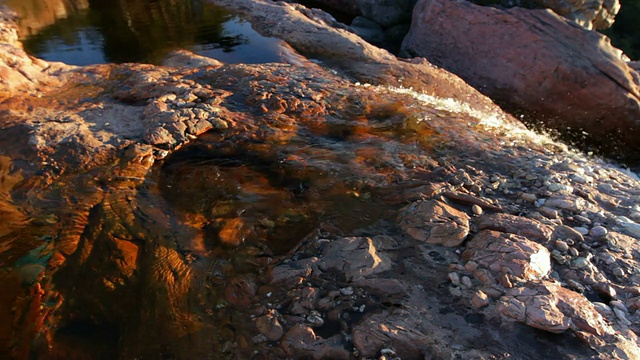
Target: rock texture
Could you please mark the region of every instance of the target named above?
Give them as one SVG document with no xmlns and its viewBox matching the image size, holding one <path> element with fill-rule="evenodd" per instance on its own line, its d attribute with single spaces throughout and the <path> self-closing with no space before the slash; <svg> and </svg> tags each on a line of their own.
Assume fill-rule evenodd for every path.
<svg viewBox="0 0 640 360">
<path fill-rule="evenodd" d="M 595 143 L 612 151 L 621 140 L 625 144 L 624 153 L 637 153 L 640 145 L 637 140 L 640 136 L 640 76 L 623 61 L 620 51 L 612 47 L 603 35 L 572 25 L 566 20 L 548 10 L 529 10 L 521 8 L 502 9 L 478 6 L 466 1 L 421 0 L 416 6 L 413 16 L 412 27 L 403 44 L 404 53 L 415 56 L 423 56 L 436 65 L 441 66 L 455 73 L 488 96 L 510 109 L 523 112 L 553 128 L 566 132 L 585 131 L 584 136 Z"/>
<path fill-rule="evenodd" d="M 5 62 L 9 71 L 33 73 L 33 79 L 14 78 L 0 90 L 0 358 L 200 358 L 275 359 L 432 358 L 437 359 L 542 358 L 638 359 L 637 334 L 640 330 L 640 245 L 640 183 L 635 176 L 601 160 L 584 157 L 562 144 L 528 130 L 458 79 L 424 62 L 406 63 L 355 38 L 323 13 L 281 3 L 236 0 L 228 3 L 264 28 L 291 40 L 293 46 L 310 52 L 316 35 L 323 67 L 284 46 L 291 64 L 228 65 L 180 51 L 163 66 L 130 64 L 59 68 L 59 74 L 39 71 L 48 66 L 12 49 L 23 62 Z M 388 86 L 384 76 L 412 74 L 429 94 Z M 387 69 L 373 75 L 378 85 L 362 85 L 342 73 L 361 74 L 372 69 Z M 332 63 L 331 40 L 347 47 L 335 50 Z M 18 48 L 15 39 L 1 45 Z"/>
</svg>

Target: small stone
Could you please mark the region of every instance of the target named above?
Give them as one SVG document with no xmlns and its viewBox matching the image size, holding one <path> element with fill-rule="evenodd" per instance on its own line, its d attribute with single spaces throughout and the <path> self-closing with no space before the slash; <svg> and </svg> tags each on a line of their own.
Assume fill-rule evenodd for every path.
<svg viewBox="0 0 640 360">
<path fill-rule="evenodd" d="M 617 277 L 624 277 L 626 275 L 624 270 L 620 267 L 617 267 L 612 270 L 612 274 Z"/>
<path fill-rule="evenodd" d="M 314 310 L 306 317 L 307 322 L 311 324 L 312 327 L 321 327 L 324 323 L 324 321 L 319 312 L 318 312 Z"/>
<path fill-rule="evenodd" d="M 347 296 L 353 295 L 354 291 L 352 287 L 350 286 L 348 287 L 342 288 L 339 290 L 342 295 Z"/>
<path fill-rule="evenodd" d="M 537 200 L 537 196 L 535 194 L 527 193 L 522 193 L 520 196 L 521 199 L 528 202 L 534 202 Z"/>
<path fill-rule="evenodd" d="M 570 249 L 569 247 L 569 254 L 574 257 L 575 257 L 579 256 L 579 252 L 575 247 L 571 247 Z"/>
<path fill-rule="evenodd" d="M 483 210 L 480 206 L 476 204 L 475 203 L 472 207 L 472 210 L 473 214 L 480 216 L 483 212 Z"/>
<path fill-rule="evenodd" d="M 617 300 L 613 300 L 609 302 L 609 306 L 613 308 L 614 309 L 618 309 L 626 313 L 628 313 L 628 310 L 626 306 L 621 301 Z"/>
<path fill-rule="evenodd" d="M 469 272 L 474 272 L 478 267 L 478 263 L 474 261 L 469 261 L 464 265 L 464 269 Z"/>
<path fill-rule="evenodd" d="M 278 319 L 271 314 L 269 314 L 256 318 L 256 326 L 260 332 L 262 334 L 270 341 L 278 341 L 283 336 L 284 332 L 283 328 Z"/>
<path fill-rule="evenodd" d="M 488 297 L 487 294 L 480 290 L 478 290 L 472 295 L 471 302 L 472 306 L 476 308 L 481 308 L 489 305 L 490 302 Z"/>
<path fill-rule="evenodd" d="M 471 289 L 473 286 L 471 279 L 467 276 L 463 276 L 461 279 L 461 281 L 462 285 L 469 289 Z"/>
<path fill-rule="evenodd" d="M 615 263 L 616 260 L 614 256 L 606 252 L 598 254 L 598 257 L 601 261 L 607 265 L 611 265 L 611 264 Z"/>
<path fill-rule="evenodd" d="M 583 227 L 575 227 L 574 229 L 580 233 L 580 234 L 585 235 L 589 234 L 589 230 L 587 228 Z"/>
<path fill-rule="evenodd" d="M 616 308 L 613 308 L 613 311 L 618 319 L 620 320 L 620 322 L 627 326 L 630 326 L 632 323 L 627 319 L 626 314 L 622 311 Z"/>
<path fill-rule="evenodd" d="M 567 280 L 567 285 L 576 291 L 580 293 L 584 293 L 586 289 L 585 288 L 583 285 L 572 279 L 568 279 L 570 280 Z"/>
<path fill-rule="evenodd" d="M 569 247 L 567 243 L 565 241 L 561 240 L 557 240 L 556 239 L 555 244 L 556 247 L 559 251 L 564 252 L 568 251 Z"/>
<path fill-rule="evenodd" d="M 554 249 L 551 253 L 551 257 L 559 264 L 562 265 L 566 263 L 567 261 L 566 257 L 561 254 L 558 250 Z"/>
<path fill-rule="evenodd" d="M 460 286 L 460 279 L 459 274 L 455 272 L 452 272 L 448 274 L 448 276 L 451 282 L 454 286 Z"/>
<path fill-rule="evenodd" d="M 541 214 L 548 218 L 553 219 L 555 219 L 559 217 L 559 215 L 558 210 L 543 206 L 538 209 L 538 210 Z"/>
<path fill-rule="evenodd" d="M 571 267 L 577 269 L 579 269 L 584 268 L 589 266 L 589 260 L 588 260 L 584 257 L 579 257 L 571 261 Z"/>
<path fill-rule="evenodd" d="M 605 227 L 601 226 L 594 226 L 589 232 L 590 235 L 595 238 L 599 238 L 605 236 L 608 232 L 608 231 Z"/>
</svg>

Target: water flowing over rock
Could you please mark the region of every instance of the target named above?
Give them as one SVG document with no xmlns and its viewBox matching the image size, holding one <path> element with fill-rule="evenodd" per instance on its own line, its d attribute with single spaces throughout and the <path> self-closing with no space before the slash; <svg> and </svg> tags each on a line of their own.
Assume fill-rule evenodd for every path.
<svg viewBox="0 0 640 360">
<path fill-rule="evenodd" d="M 637 153 L 640 148 L 640 123 L 640 75 L 626 64 L 619 51 L 611 46 L 607 38 L 596 32 L 573 26 L 566 20 L 548 10 L 529 10 L 521 8 L 500 9 L 491 7 L 482 7 L 466 1 L 421 0 L 415 7 L 411 29 L 403 43 L 403 51 L 409 55 L 425 57 L 434 64 L 445 68 L 460 76 L 473 86 L 507 108 L 527 113 L 535 120 L 541 120 L 549 127 L 566 131 L 584 131 L 588 140 L 612 151 L 622 140 L 625 153 Z"/>
</svg>

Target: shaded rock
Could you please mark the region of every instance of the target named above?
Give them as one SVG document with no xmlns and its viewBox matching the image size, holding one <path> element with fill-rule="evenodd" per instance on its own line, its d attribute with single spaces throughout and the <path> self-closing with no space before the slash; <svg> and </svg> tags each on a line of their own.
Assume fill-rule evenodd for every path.
<svg viewBox="0 0 640 360">
<path fill-rule="evenodd" d="M 461 256 L 464 261 L 472 261 L 476 263 L 480 266 L 489 269 L 497 275 L 504 275 L 508 274 L 528 280 L 540 279 L 548 275 L 551 269 L 550 254 L 545 247 L 526 238 L 518 235 L 508 234 L 487 230 L 483 230 L 470 240 Z"/>
<path fill-rule="evenodd" d="M 611 46 L 607 38 L 598 33 L 575 26 L 549 10 L 528 10 L 520 8 L 502 9 L 478 6 L 467 1 L 421 0 L 415 7 L 411 29 L 403 43 L 403 51 L 410 55 L 426 57 L 430 61 L 459 75 L 470 84 L 506 107 L 531 113 L 551 127 L 558 129 L 584 129 L 588 141 L 613 149 L 614 144 L 625 143 L 624 152 L 638 151 L 640 147 L 640 87 L 640 78 L 637 72 L 629 67 L 621 57 L 621 52 Z"/>
<path fill-rule="evenodd" d="M 350 359 L 350 352 L 345 349 L 343 344 L 339 335 L 334 336 L 328 339 L 324 339 L 316 335 L 314 331 L 311 327 L 301 324 L 297 324 L 292 327 L 283 337 L 281 341 L 281 346 L 286 353 L 290 356 L 318 359 L 342 359 L 346 360 Z"/>
<path fill-rule="evenodd" d="M 344 273 L 347 279 L 351 281 L 357 280 L 389 270 L 392 264 L 390 260 L 385 254 L 378 252 L 372 238 L 356 237 L 350 238 L 343 238 L 335 240 L 327 244 L 322 252 L 321 269 L 328 270 L 336 270 Z"/>
<path fill-rule="evenodd" d="M 391 26 L 410 21 L 413 8 L 417 0 L 356 0 L 360 11 L 362 15 L 385 27 L 391 27 Z"/>
<path fill-rule="evenodd" d="M 427 201 L 419 200 L 401 209 L 398 216 L 397 221 L 401 229 L 408 235 L 417 240 L 432 244 L 436 244 L 451 247 L 457 246 L 461 244 L 467 236 L 469 232 L 469 216 L 465 213 L 458 210 L 438 200 L 429 200 Z"/>
<path fill-rule="evenodd" d="M 390 346 L 394 348 L 399 357 L 408 359 L 421 358 L 423 354 L 423 350 L 429 342 L 428 337 L 417 329 L 416 319 L 409 311 L 402 310 L 392 312 L 386 311 L 374 314 L 361 321 L 353 330 L 353 341 L 354 345 L 361 355 L 370 358 L 376 357 L 380 350 Z"/>
<path fill-rule="evenodd" d="M 553 227 L 550 226 L 533 219 L 507 214 L 491 214 L 480 217 L 478 226 L 480 230 L 487 229 L 514 234 L 526 237 L 541 243 L 547 243 L 550 239 L 553 232 Z"/>
<path fill-rule="evenodd" d="M 385 43 L 385 34 L 382 28 L 379 24 L 368 19 L 364 17 L 356 17 L 353 21 L 350 26 L 351 30 L 361 37 L 365 40 L 371 43 L 376 45 L 381 46 Z"/>
<path fill-rule="evenodd" d="M 283 328 L 279 321 L 273 314 L 270 313 L 256 318 L 256 326 L 260 332 L 262 334 L 270 341 L 277 341 L 281 339 L 283 335 Z"/>
</svg>

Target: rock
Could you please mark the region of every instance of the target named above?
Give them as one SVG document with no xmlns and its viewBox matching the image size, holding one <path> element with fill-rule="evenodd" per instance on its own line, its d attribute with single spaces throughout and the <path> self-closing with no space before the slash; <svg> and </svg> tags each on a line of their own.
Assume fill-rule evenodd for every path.
<svg viewBox="0 0 640 360">
<path fill-rule="evenodd" d="M 559 0 L 533 0 L 532 3 L 539 6 L 553 10 L 557 14 L 574 21 L 585 28 L 591 30 L 591 29 L 600 30 L 608 28 L 613 24 L 616 15 L 620 9 L 620 4 L 618 0 L 611 0 L 607 1 L 599 0 L 581 0 L 577 1 Z"/>
<path fill-rule="evenodd" d="M 385 43 L 385 36 L 384 32 L 382 28 L 379 24 L 368 19 L 360 16 L 355 18 L 350 25 L 351 30 L 368 42 L 381 46 Z"/>
<path fill-rule="evenodd" d="M 236 306 L 240 308 L 247 308 L 253 301 L 253 296 L 255 296 L 257 290 L 255 284 L 251 280 L 244 278 L 235 278 L 230 280 L 225 288 L 224 293 L 225 299 L 231 304 Z"/>
<path fill-rule="evenodd" d="M 346 360 L 350 359 L 350 352 L 344 349 L 339 335 L 326 339 L 317 336 L 312 328 L 308 326 L 300 324 L 296 324 L 284 335 L 281 341 L 281 346 L 287 355 L 299 358 L 324 359 L 342 359 Z"/>
<path fill-rule="evenodd" d="M 548 250 L 543 246 L 521 236 L 510 234 L 501 233 L 496 231 L 483 230 L 471 239 L 461 256 L 464 261 L 474 261 L 480 266 L 490 269 L 496 276 L 500 274 L 504 275 L 508 274 L 529 280 L 541 279 L 548 275 L 551 269 L 550 254 Z"/>
<path fill-rule="evenodd" d="M 481 308 L 487 306 L 490 302 L 488 296 L 483 291 L 479 290 L 472 295 L 471 302 L 472 306 L 476 308 Z"/>
<path fill-rule="evenodd" d="M 514 234 L 526 237 L 541 243 L 547 243 L 552 235 L 553 228 L 536 220 L 508 214 L 489 214 L 481 217 L 478 226 L 480 230 L 487 229 Z"/>
<path fill-rule="evenodd" d="M 176 50 L 169 53 L 162 62 L 162 65 L 171 67 L 180 68 L 189 67 L 187 68 L 210 67 L 219 67 L 223 65 L 220 61 L 207 57 L 198 55 L 186 50 Z"/>
<path fill-rule="evenodd" d="M 422 56 L 460 76 L 473 86 L 505 107 L 535 114 L 536 119 L 555 129 L 571 131 L 582 129 L 589 143 L 599 144 L 610 150 L 622 143 L 625 153 L 632 152 L 640 153 L 640 126 L 637 120 L 640 116 L 640 77 L 622 58 L 620 51 L 612 47 L 604 35 L 578 27 L 549 10 L 529 10 L 520 8 L 502 9 L 478 6 L 466 1 L 420 0 L 414 10 L 411 30 L 403 42 L 402 51 L 409 56 Z M 565 204 L 562 208 L 572 208 L 576 205 Z"/>
<path fill-rule="evenodd" d="M 438 200 L 419 200 L 401 209 L 398 216 L 397 221 L 401 229 L 408 235 L 417 240 L 432 244 L 437 244 L 449 247 L 454 247 L 460 245 L 468 235 L 469 231 L 469 216 L 466 214 Z"/>
<path fill-rule="evenodd" d="M 569 247 L 565 241 L 561 240 L 557 240 L 556 239 L 555 244 L 556 247 L 559 251 L 564 252 L 568 251 Z"/>
<path fill-rule="evenodd" d="M 346 277 L 349 281 L 356 281 L 391 269 L 391 260 L 383 253 L 378 252 L 371 238 L 351 237 L 353 238 L 343 238 L 335 240 L 327 244 L 323 250 L 321 261 L 320 268 L 324 270 L 334 270 L 343 272 Z"/>
<path fill-rule="evenodd" d="M 571 242 L 571 244 L 582 243 L 584 239 L 583 235 L 578 231 L 568 226 L 562 225 L 555 227 L 553 232 L 551 236 L 554 239 L 566 240 Z"/>
<path fill-rule="evenodd" d="M 601 226 L 594 226 L 594 227 L 590 229 L 589 234 L 593 237 L 595 238 L 599 238 L 605 236 L 608 232 L 608 231 L 605 227 Z"/>
<path fill-rule="evenodd" d="M 422 358 L 422 348 L 428 344 L 429 340 L 427 336 L 419 331 L 416 323 L 417 319 L 409 312 L 405 310 L 397 310 L 392 312 L 384 311 L 367 317 L 360 322 L 353 330 L 353 344 L 362 356 L 369 358 L 375 358 L 380 350 L 390 346 L 394 349 L 398 357 L 410 359 Z"/>
<path fill-rule="evenodd" d="M 498 301 L 497 307 L 500 313 L 515 320 L 546 331 L 557 333 L 563 332 L 570 328 L 576 331 L 581 331 L 600 336 L 613 334 L 613 330 L 604 320 L 600 314 L 589 301 L 583 295 L 564 288 L 557 284 L 546 281 L 527 282 L 524 287 L 512 289 Z"/>
<path fill-rule="evenodd" d="M 272 314 L 266 314 L 255 319 L 256 326 L 260 332 L 262 334 L 270 341 L 278 341 L 283 335 L 283 328 L 277 318 Z"/>
<path fill-rule="evenodd" d="M 372 20 L 386 28 L 402 23 L 406 23 L 410 21 L 413 8 L 417 0 L 356 0 L 359 9 L 362 15 Z"/>
</svg>

